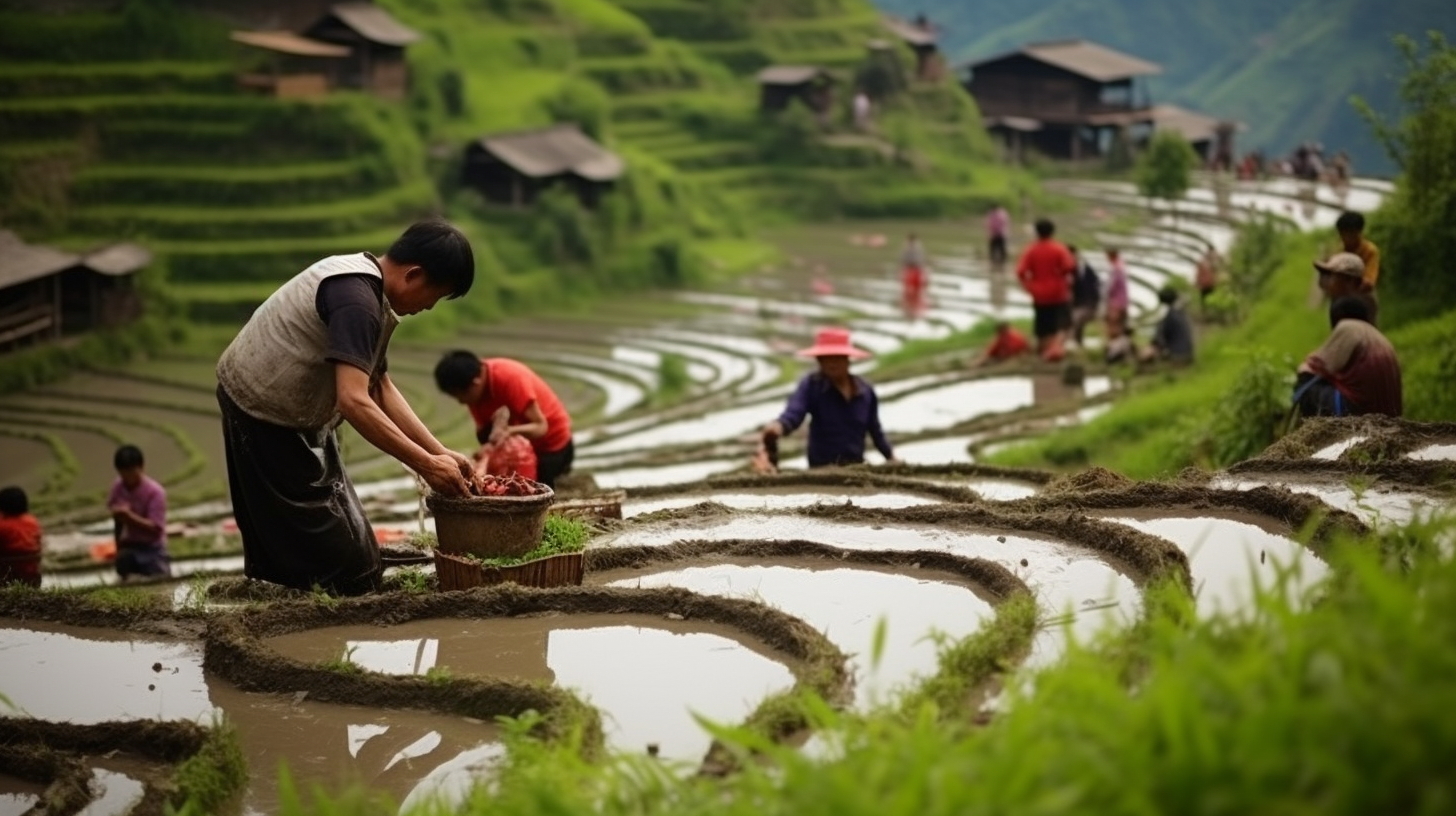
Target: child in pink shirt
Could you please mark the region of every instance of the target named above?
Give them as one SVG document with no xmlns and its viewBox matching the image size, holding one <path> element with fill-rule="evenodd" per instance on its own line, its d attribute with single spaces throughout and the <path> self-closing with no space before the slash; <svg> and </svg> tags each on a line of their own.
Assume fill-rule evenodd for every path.
<svg viewBox="0 0 1456 816">
<path fill-rule="evenodd" d="M 166 547 L 166 521 L 167 503 L 165 490 L 157 481 L 145 475 L 143 454 L 135 445 L 124 445 L 115 452 L 114 464 L 119 476 L 110 490 L 107 505 L 116 523 L 116 572 L 124 579 L 134 576 L 147 577 L 170 577 L 170 560 Z"/>
</svg>

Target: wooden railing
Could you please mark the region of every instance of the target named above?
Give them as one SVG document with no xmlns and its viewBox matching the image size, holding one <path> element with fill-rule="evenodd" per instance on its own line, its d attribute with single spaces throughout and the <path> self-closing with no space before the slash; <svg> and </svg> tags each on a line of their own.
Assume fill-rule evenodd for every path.
<svg viewBox="0 0 1456 816">
<path fill-rule="evenodd" d="M 36 334 L 47 331 L 55 325 L 55 317 L 54 308 L 49 305 L 39 305 L 15 313 L 0 315 L 0 347 Z"/>
</svg>

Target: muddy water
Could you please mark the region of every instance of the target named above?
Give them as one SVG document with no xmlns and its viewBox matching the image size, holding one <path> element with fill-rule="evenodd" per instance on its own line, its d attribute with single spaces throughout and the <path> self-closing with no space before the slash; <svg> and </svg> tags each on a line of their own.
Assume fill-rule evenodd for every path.
<svg viewBox="0 0 1456 816">
<path fill-rule="evenodd" d="M 38 802 L 45 791 L 46 785 L 37 783 L 0 773 L 0 816 L 20 816 L 26 813 Z"/>
<path fill-rule="evenodd" d="M 840 487 L 831 489 L 821 488 L 810 490 L 779 488 L 757 490 L 737 489 L 731 492 L 706 492 L 639 500 L 627 500 L 623 506 L 623 517 L 631 517 L 661 510 L 681 508 L 708 501 L 743 510 L 775 510 L 807 507 L 819 504 L 842 505 L 848 502 L 860 507 L 877 508 L 898 508 L 938 503 L 938 499 L 907 493 L 889 492 L 871 488 Z"/>
<path fill-rule="evenodd" d="M 236 728 L 251 780 L 235 807 L 242 814 L 275 814 L 280 806 L 277 783 L 279 764 L 285 764 L 296 783 L 336 793 L 358 784 L 412 806 L 434 795 L 447 804 L 458 802 L 473 785 L 488 780 L 504 751 L 496 725 L 478 720 L 420 712 L 369 708 L 295 700 L 293 695 L 244 693 L 222 680 L 211 678 L 212 699 Z"/>
<path fill-rule="evenodd" d="M 1083 612 L 1098 609 L 1118 609 L 1130 619 L 1141 605 L 1136 586 L 1094 551 L 1064 543 L 1011 534 L 943 529 L 926 525 L 889 526 L 834 522 L 788 515 L 734 516 L 695 523 L 670 522 L 637 526 L 600 540 L 593 546 L 663 546 L 679 540 L 807 540 L 848 549 L 883 550 L 945 550 L 960 555 L 997 561 L 1023 579 L 1038 595 L 1039 601 L 1052 615 L 1072 611 L 1080 622 Z"/>
<path fill-rule="evenodd" d="M 214 711 L 202 670 L 201 644 L 152 638 L 132 638 L 121 632 L 71 628 L 0 620 L 0 689 L 19 710 L 38 718 L 88 724 L 117 720 L 145 718 L 207 720 Z"/>
<path fill-rule="evenodd" d="M 1346 450 L 1366 440 L 1366 436 L 1354 436 L 1327 446 L 1311 454 L 1311 458 L 1332 461 L 1339 458 Z"/>
<path fill-rule="evenodd" d="M 666 485 L 701 481 L 711 476 L 743 468 L 748 464 L 747 449 L 743 457 L 730 459 L 716 459 L 679 464 L 651 467 L 624 468 L 594 472 L 594 477 L 601 488 L 610 489 Z"/>
<path fill-rule="evenodd" d="M 1024 482 L 1000 479 L 972 479 L 959 483 L 986 499 L 996 501 L 1009 501 L 1028 497 L 1036 494 L 1039 489 L 1036 485 Z"/>
<path fill-rule="evenodd" d="M 992 615 L 992 607 L 963 582 L 949 575 L 908 575 L 865 569 L 827 568 L 811 560 L 799 566 L 728 563 L 657 572 L 615 571 L 592 578 L 613 586 L 642 587 L 674 586 L 705 594 L 756 599 L 799 618 L 823 632 L 851 658 L 856 679 L 856 701 L 862 707 L 885 699 L 888 693 L 917 677 L 933 673 L 937 666 L 937 649 L 928 637 L 934 631 L 956 639 L 972 633 Z M 877 664 L 874 653 L 875 631 L 884 620 L 886 638 Z"/>
<path fill-rule="evenodd" d="M 1409 458 L 1428 461 L 1441 460 L 1456 460 L 1456 444 L 1434 444 L 1419 449 L 1410 453 Z"/>
<path fill-rule="evenodd" d="M 1172 541 L 1188 554 L 1198 610 L 1207 616 L 1219 612 L 1236 615 L 1249 610 L 1257 589 L 1277 586 L 1283 575 L 1291 599 L 1299 598 L 1328 575 L 1328 565 L 1289 537 L 1287 531 L 1277 531 L 1268 520 L 1231 514 L 1220 516 L 1203 515 L 1173 516 L 1157 514 L 1153 511 L 1131 512 L 1122 510 L 1097 514 L 1102 517 Z"/>
<path fill-rule="evenodd" d="M 941 464 L 969 462 L 973 460 L 968 450 L 969 444 L 978 437 L 964 435 L 944 437 L 896 445 L 894 450 L 896 457 L 909 464 Z"/>
<path fill-rule="evenodd" d="M 90 786 L 93 796 L 92 801 L 78 813 L 78 816 L 122 816 L 127 813 L 141 800 L 145 793 L 145 784 L 124 772 L 105 768 L 93 768 Z"/>
<path fill-rule="evenodd" d="M 711 739 L 693 720 L 693 712 L 722 723 L 740 722 L 765 696 L 792 686 L 794 676 L 773 650 L 731 628 L 641 615 L 584 615 L 480 620 L 441 619 L 411 622 L 391 627 L 350 626 L 287 634 L 269 641 L 281 653 L 302 661 L 326 661 L 344 656 L 366 669 L 397 674 L 422 674 L 439 665 L 457 676 L 486 676 L 550 682 L 577 690 L 603 711 L 608 741 L 614 748 L 637 753 L 656 743 L 664 757 L 687 761 L 700 760 Z"/>
<path fill-rule="evenodd" d="M 881 421 L 888 433 L 946 429 L 980 415 L 1007 412 L 1032 405 L 1035 401 L 1035 387 L 1031 377 L 1006 377 L 969 381 L 913 393 L 881 404 Z"/>
<path fill-rule="evenodd" d="M 31 496 L 38 496 L 54 464 L 50 450 L 43 442 L 0 434 L 0 461 L 5 462 L 4 475 L 0 479 L 7 485 L 19 485 Z"/>
<path fill-rule="evenodd" d="M 1425 517 L 1437 512 L 1452 512 L 1452 501 L 1413 491 L 1391 488 L 1379 483 L 1358 490 L 1346 484 L 1337 482 L 1301 482 L 1275 478 L 1265 481 L 1242 477 L 1223 476 L 1214 479 L 1209 485 L 1218 489 L 1247 490 L 1262 486 L 1279 487 L 1298 493 L 1312 494 L 1331 506 L 1350 512 L 1369 524 L 1378 526 L 1403 525 L 1418 517 Z"/>
</svg>

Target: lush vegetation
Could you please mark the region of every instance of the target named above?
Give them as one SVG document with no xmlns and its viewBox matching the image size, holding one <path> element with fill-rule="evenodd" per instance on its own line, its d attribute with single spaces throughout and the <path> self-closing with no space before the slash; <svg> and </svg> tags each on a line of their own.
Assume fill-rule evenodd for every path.
<svg viewBox="0 0 1456 816">
<path fill-rule="evenodd" d="M 471 556 L 472 558 L 487 567 L 509 567 L 548 557 L 580 552 L 584 550 L 591 533 L 590 527 L 585 522 L 557 515 L 547 515 L 542 540 L 539 546 L 519 556 L 503 556 L 488 558 Z"/>
<path fill-rule="evenodd" d="M 1444 0 L 1405 0 L 1396 4 L 1369 0 L 1186 0 L 1176 3 L 1135 0 L 1087 3 L 1076 0 L 1028 0 L 1016 3 L 975 0 L 880 0 L 880 6 L 909 16 L 923 11 L 944 30 L 945 46 L 955 60 L 986 58 L 1030 42 L 1067 38 L 1087 38 L 1161 64 L 1165 72 L 1149 81 L 1154 102 L 1172 102 L 1244 122 L 1248 129 L 1239 135 L 1240 145 L 1282 156 L 1307 139 L 1321 142 L 1330 150 L 1347 149 L 1363 172 L 1389 172 L 1392 164 L 1346 102 L 1353 93 L 1367 97 L 1383 112 L 1395 95 L 1400 66 L 1387 46 L 1392 35 L 1423 36 L 1427 30 L 1456 32 L 1456 7 Z"/>
</svg>

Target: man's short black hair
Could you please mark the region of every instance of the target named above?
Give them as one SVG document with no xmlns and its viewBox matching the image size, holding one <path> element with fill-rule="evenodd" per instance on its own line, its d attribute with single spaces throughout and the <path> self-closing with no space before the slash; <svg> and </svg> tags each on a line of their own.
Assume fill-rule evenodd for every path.
<svg viewBox="0 0 1456 816">
<path fill-rule="evenodd" d="M 421 266 L 425 272 L 426 278 L 432 284 L 448 286 L 450 290 L 449 299 L 458 298 L 468 293 L 473 283 L 475 271 L 473 252 L 468 240 L 458 229 L 442 220 L 432 219 L 416 223 L 407 229 L 387 251 L 386 256 L 397 263 Z"/>
<path fill-rule="evenodd" d="M 27 493 L 19 486 L 8 486 L 0 490 L 0 514 L 11 516 L 23 515 L 29 511 Z"/>
<path fill-rule="evenodd" d="M 1332 328 L 1345 319 L 1354 319 L 1373 324 L 1373 312 L 1369 298 L 1362 295 L 1355 295 L 1341 297 L 1333 301 L 1330 307 L 1329 314 L 1330 324 Z"/>
<path fill-rule="evenodd" d="M 434 370 L 434 376 L 437 386 L 442 392 L 453 395 L 466 391 L 474 380 L 480 375 L 483 365 L 480 357 L 472 352 L 461 350 L 455 350 L 445 354 L 437 364 Z"/>
<path fill-rule="evenodd" d="M 1350 233 L 1361 232 L 1365 229 L 1366 223 L 1364 216 L 1358 212 L 1350 211 L 1345 211 L 1338 218 L 1335 224 L 1337 232 L 1344 233 Z"/>
<path fill-rule="evenodd" d="M 1163 287 L 1158 294 L 1159 301 L 1163 304 L 1171 306 L 1177 302 L 1179 295 L 1178 291 L 1171 287 Z"/>
<path fill-rule="evenodd" d="M 119 471 L 144 466 L 144 457 L 140 448 L 134 445 L 128 444 L 118 448 L 114 455 L 114 468 Z"/>
<path fill-rule="evenodd" d="M 1055 232 L 1055 224 L 1049 219 L 1042 218 L 1035 221 L 1035 231 L 1037 236 L 1041 238 L 1050 238 Z"/>
</svg>

